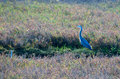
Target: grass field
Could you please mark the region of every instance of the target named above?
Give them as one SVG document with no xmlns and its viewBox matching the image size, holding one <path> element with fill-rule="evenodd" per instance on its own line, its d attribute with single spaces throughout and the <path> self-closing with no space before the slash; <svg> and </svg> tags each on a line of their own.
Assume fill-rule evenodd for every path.
<svg viewBox="0 0 120 79">
<path fill-rule="evenodd" d="M 120 77 L 120 20 L 120 7 L 119 2 L 95 3 L 91 4 L 83 3 L 79 4 L 57 3 L 40 3 L 35 1 L 32 3 L 28 3 L 16 2 L 16 6 L 12 2 L 0 3 L 0 78 L 3 79 L 119 79 Z M 82 25 L 83 29 L 82 36 L 87 39 L 91 46 L 92 46 L 93 50 L 90 50 L 82 46 L 79 41 L 79 29 L 75 26 Z M 12 59 L 8 56 L 10 50 L 14 50 L 14 55 Z M 90 57 L 93 56 L 93 58 Z"/>
<path fill-rule="evenodd" d="M 51 58 L 46 58 L 48 57 L 43 58 L 39 58 L 37 59 L 33 57 L 29 59 L 25 59 L 21 57 L 17 57 L 15 56 L 11 59 L 8 57 L 4 56 L 0 56 L 0 78 L 3 79 L 119 79 L 120 77 L 120 57 L 114 57 L 110 58 L 104 57 L 105 58 L 94 57 L 94 59 L 93 59 L 90 57 L 87 58 L 83 56 L 78 59 L 72 54 L 68 53 L 70 54 L 58 55 Z"/>
<path fill-rule="evenodd" d="M 63 50 L 68 51 L 72 51 L 79 48 L 80 49 L 84 50 L 80 44 L 79 41 L 78 37 L 79 29 L 75 26 L 79 25 L 83 25 L 83 32 L 82 36 L 88 40 L 90 44 L 93 48 L 93 53 L 96 54 L 97 52 L 101 52 L 101 54 L 110 56 L 113 55 L 119 55 L 120 53 L 120 24 L 120 11 L 119 7 L 120 7 L 118 3 L 100 3 L 95 5 L 85 4 L 60 4 L 62 3 L 56 4 L 51 4 L 41 3 L 35 2 L 31 4 L 22 4 L 18 2 L 15 6 L 11 3 L 9 2 L 5 4 L 4 3 L 0 3 L 0 49 L 1 52 L 8 52 L 8 50 L 12 49 L 18 55 L 24 54 L 28 52 L 30 52 L 27 54 L 36 53 L 36 55 L 42 54 L 40 55 L 47 55 L 49 54 L 45 51 L 48 50 L 52 50 L 51 52 L 52 56 L 55 49 L 63 53 Z"/>
</svg>

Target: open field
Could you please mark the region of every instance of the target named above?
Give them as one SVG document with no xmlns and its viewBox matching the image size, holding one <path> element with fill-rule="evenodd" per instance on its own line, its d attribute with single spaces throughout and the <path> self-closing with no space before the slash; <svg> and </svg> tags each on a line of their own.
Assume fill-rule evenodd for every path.
<svg viewBox="0 0 120 79">
<path fill-rule="evenodd" d="M 62 53 L 75 50 L 79 48 L 81 52 L 83 50 L 88 51 L 90 50 L 85 49 L 80 45 L 78 37 L 79 29 L 75 27 L 78 25 L 82 25 L 83 27 L 83 32 L 82 36 L 88 40 L 93 49 L 92 53 L 96 55 L 99 51 L 101 54 L 110 56 L 115 55 L 119 55 L 120 53 L 120 5 L 117 3 L 100 3 L 95 5 L 85 4 L 71 4 L 63 3 L 65 4 L 57 3 L 59 4 L 50 3 L 52 4 L 34 2 L 30 4 L 26 4 L 16 3 L 16 5 L 10 2 L 7 3 L 0 3 L 0 52 L 5 52 L 7 53 L 11 48 L 17 55 L 21 55 L 26 53 L 29 54 L 35 53 L 36 55 L 40 55 L 44 56 L 48 55 L 52 55 L 56 52 L 54 51 L 59 51 Z"/>
<path fill-rule="evenodd" d="M 118 57 L 113 57 L 109 58 L 105 57 L 101 58 L 96 57 L 95 56 L 93 60 L 91 57 L 88 57 L 87 59 L 83 56 L 78 59 L 77 60 L 74 56 L 74 54 L 70 54 L 58 55 L 51 58 L 46 58 L 48 57 L 35 59 L 33 56 L 31 59 L 25 59 L 21 57 L 18 57 L 14 56 L 11 60 L 10 58 L 5 56 L 5 55 L 0 56 L 0 78 L 3 79 L 120 79 L 120 56 Z"/>
<path fill-rule="evenodd" d="M 17 3 L 8 2 L 4 3 L 0 2 L 0 79 L 120 79 L 120 22 L 120 1 L 115 0 L 119 2 L 111 2 L 103 3 L 105 2 L 95 3 L 82 3 L 78 4 L 72 3 L 74 4 L 62 3 L 40 3 L 35 1 L 31 3 L 15 2 Z M 79 29 L 75 26 L 82 25 L 83 29 L 82 36 L 87 39 L 91 46 L 92 46 L 93 50 L 90 50 L 82 46 L 79 41 Z M 13 59 L 8 56 L 10 54 L 10 50 L 13 50 Z"/>
</svg>

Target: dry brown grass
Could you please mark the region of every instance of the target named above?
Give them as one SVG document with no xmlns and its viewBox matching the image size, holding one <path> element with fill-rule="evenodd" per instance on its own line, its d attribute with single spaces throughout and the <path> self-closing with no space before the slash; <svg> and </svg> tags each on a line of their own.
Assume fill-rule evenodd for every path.
<svg viewBox="0 0 120 79">
<path fill-rule="evenodd" d="M 120 77 L 120 58 L 119 56 L 115 57 L 108 58 L 108 57 L 101 58 L 97 57 L 94 57 L 93 59 L 90 57 L 87 58 L 87 59 L 83 56 L 82 55 L 79 59 L 75 58 L 75 56 L 76 55 L 68 53 L 70 54 L 58 55 L 51 58 L 46 57 L 44 58 L 37 58 L 37 59 L 33 57 L 34 58 L 27 59 L 23 59 L 25 58 L 14 56 L 11 60 L 10 58 L 5 56 L 6 55 L 1 55 L 0 58 L 0 78 L 3 79 L 119 79 Z"/>
</svg>

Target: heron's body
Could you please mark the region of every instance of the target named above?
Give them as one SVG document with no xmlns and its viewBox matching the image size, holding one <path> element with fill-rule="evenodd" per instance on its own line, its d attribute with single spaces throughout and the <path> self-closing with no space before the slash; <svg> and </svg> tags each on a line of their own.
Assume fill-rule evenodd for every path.
<svg viewBox="0 0 120 79">
<path fill-rule="evenodd" d="M 87 40 L 83 38 L 81 34 L 82 34 L 82 26 L 78 25 L 80 26 L 76 26 L 80 28 L 81 28 L 79 35 L 79 39 L 81 43 L 81 45 L 82 45 L 87 48 L 91 50 L 92 50 L 92 49 Z"/>
</svg>

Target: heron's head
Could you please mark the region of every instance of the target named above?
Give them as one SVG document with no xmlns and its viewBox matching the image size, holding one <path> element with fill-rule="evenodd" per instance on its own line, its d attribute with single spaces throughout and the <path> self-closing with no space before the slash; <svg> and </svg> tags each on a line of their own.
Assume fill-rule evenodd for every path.
<svg viewBox="0 0 120 79">
<path fill-rule="evenodd" d="M 80 25 L 77 26 L 78 28 L 82 28 L 82 26 Z"/>
</svg>

